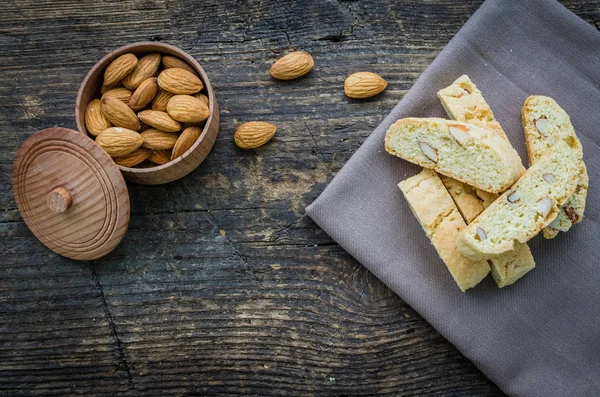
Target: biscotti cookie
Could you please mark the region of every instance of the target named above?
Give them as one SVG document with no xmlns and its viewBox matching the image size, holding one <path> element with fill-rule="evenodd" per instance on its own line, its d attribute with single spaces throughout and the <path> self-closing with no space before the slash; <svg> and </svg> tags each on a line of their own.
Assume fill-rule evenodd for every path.
<svg viewBox="0 0 600 397">
<path fill-rule="evenodd" d="M 513 187 L 502 195 L 459 234 L 457 245 L 462 254 L 474 260 L 494 258 L 515 248 L 515 242 L 524 243 L 536 235 L 556 217 L 560 208 L 575 191 L 578 180 L 584 169 L 579 149 L 580 145 L 576 137 L 568 137 L 564 140 L 560 140 L 535 163 L 525 173 Z"/>
<path fill-rule="evenodd" d="M 438 176 L 433 170 L 424 169 L 421 173 L 403 181 L 398 186 L 406 198 L 414 215 L 415 215 L 432 244 L 447 267 L 455 281 L 463 292 L 479 283 L 491 271 L 487 261 L 474 261 L 461 255 L 456 246 L 456 239 L 459 233 L 466 225 L 454 203 Z"/>
<path fill-rule="evenodd" d="M 503 192 L 515 182 L 521 174 L 522 166 L 521 161 L 517 153 L 507 141 L 499 137 L 492 132 L 464 122 L 447 120 L 438 118 L 406 118 L 399 120 L 388 129 L 385 140 L 385 147 L 388 152 L 404 159 L 466 183 L 488 192 L 497 193 Z"/>
<path fill-rule="evenodd" d="M 515 243 L 515 249 L 489 261 L 493 277 L 498 287 L 501 288 L 512 284 L 528 272 L 535 267 L 535 261 L 529 248 L 526 243 Z M 467 224 L 473 221 L 480 213 L 497 199 L 498 195 L 482 191 L 467 185 L 461 182 L 443 175 L 439 175 L 442 181 Z"/>
<path fill-rule="evenodd" d="M 522 110 L 522 122 L 530 164 L 535 163 L 543 153 L 549 149 L 557 140 L 570 136 L 576 136 L 575 132 L 568 115 L 553 99 L 545 96 L 531 96 L 526 100 Z M 589 181 L 585 170 L 577 184 L 575 192 L 564 205 L 555 220 L 542 231 L 544 238 L 554 238 L 560 231 L 567 232 L 572 225 L 580 222 L 583 218 Z"/>
<path fill-rule="evenodd" d="M 507 140 L 509 140 L 501 126 L 495 118 L 491 109 L 483 97 L 480 91 L 467 75 L 462 75 L 449 86 L 438 91 L 437 94 L 449 118 L 455 120 L 467 122 L 495 132 L 499 136 Z"/>
<path fill-rule="evenodd" d="M 441 174 L 439 176 L 447 190 L 467 224 L 471 222 L 486 208 L 494 201 L 497 199 L 498 195 L 493 193 L 486 192 L 468 185 L 462 182 Z"/>
<path fill-rule="evenodd" d="M 501 288 L 512 284 L 523 276 L 535 267 L 535 262 L 527 243 L 515 243 L 514 250 L 503 253 L 500 257 L 489 260 L 492 276 L 498 287 Z"/>
</svg>

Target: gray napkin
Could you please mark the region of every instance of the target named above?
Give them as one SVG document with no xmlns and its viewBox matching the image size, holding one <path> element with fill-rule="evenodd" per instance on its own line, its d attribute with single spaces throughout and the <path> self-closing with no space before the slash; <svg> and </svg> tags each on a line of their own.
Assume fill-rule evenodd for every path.
<svg viewBox="0 0 600 397">
<path fill-rule="evenodd" d="M 553 0 L 508 1 L 488 0 L 467 22 L 382 123 L 359 149 L 315 202 L 307 208 L 307 214 L 337 242 L 416 310 L 507 394 L 523 396 L 600 396 L 600 256 L 598 252 L 600 238 L 600 33 Z M 417 222 L 397 186 L 398 182 L 419 172 L 420 168 L 384 152 L 384 136 L 388 127 L 401 117 L 446 116 L 435 92 L 449 84 L 462 74 L 468 74 L 482 92 L 526 165 L 527 159 L 520 122 L 520 110 L 527 96 L 535 94 L 551 96 L 567 111 L 582 143 L 590 180 L 587 206 L 583 222 L 550 241 L 537 236 L 529 243 L 538 266 L 514 285 L 499 290 L 490 277 L 465 294 L 460 291 Z"/>
</svg>

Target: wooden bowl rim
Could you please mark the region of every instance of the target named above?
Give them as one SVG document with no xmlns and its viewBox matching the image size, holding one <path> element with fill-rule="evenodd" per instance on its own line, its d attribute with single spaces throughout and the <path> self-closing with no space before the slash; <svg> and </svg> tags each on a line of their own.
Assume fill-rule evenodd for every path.
<svg viewBox="0 0 600 397">
<path fill-rule="evenodd" d="M 94 74 L 100 69 L 104 69 L 111 61 L 128 52 L 139 52 L 140 47 L 144 47 L 144 53 L 161 52 L 161 49 L 167 49 L 176 53 L 180 58 L 188 63 L 199 75 L 204 84 L 208 94 L 209 102 L 209 110 L 210 114 L 203 127 L 201 135 L 191 148 L 178 158 L 162 165 L 158 165 L 154 167 L 140 168 L 135 168 L 125 167 L 117 165 L 119 170 L 140 174 L 152 173 L 158 171 L 166 169 L 182 161 L 191 153 L 195 150 L 206 137 L 210 125 L 213 121 L 214 112 L 218 109 L 216 102 L 216 97 L 208 76 L 198 62 L 193 57 L 183 50 L 177 47 L 164 43 L 149 41 L 128 44 L 120 47 L 112 51 L 99 60 L 89 71 L 80 86 L 77 97 L 75 113 L 78 130 L 89 137 L 85 123 L 80 116 L 80 107 L 84 91 L 88 90 L 89 81 Z M 146 47 L 155 47 L 148 51 Z"/>
</svg>

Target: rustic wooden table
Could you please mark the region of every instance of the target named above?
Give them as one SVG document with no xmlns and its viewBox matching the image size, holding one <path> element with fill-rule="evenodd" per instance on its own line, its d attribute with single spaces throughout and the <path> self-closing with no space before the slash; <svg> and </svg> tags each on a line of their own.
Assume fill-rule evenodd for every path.
<svg viewBox="0 0 600 397">
<path fill-rule="evenodd" d="M 3 3 L 0 23 L 2 58 L 0 78 L 1 113 L 0 172 L 0 395 L 126 394 L 147 395 L 502 395 L 501 391 L 407 305 L 339 247 L 303 213 L 306 205 L 310 204 L 479 5 L 481 1 L 301 1 L 293 2 L 243 1 L 138 0 L 125 2 L 9 0 Z M 75 128 L 74 103 L 79 84 L 92 65 L 107 52 L 124 44 L 151 39 L 179 46 L 197 58 L 213 81 L 221 108 L 221 133 L 210 156 L 196 171 L 179 181 L 163 186 L 129 186 L 132 214 L 129 230 L 119 247 L 105 258 L 85 264 L 58 257 L 38 242 L 22 221 L 11 193 L 11 169 L 17 147 L 34 131 L 55 125 Z M 271 80 L 267 71 L 275 59 L 294 48 L 312 52 L 316 63 L 313 73 L 297 81 L 282 82 Z M 275 140 L 259 150 L 241 151 L 233 143 L 232 132 L 239 123 L 252 120 L 267 120 L 280 127 Z M 385 93 L 369 100 L 350 100 L 343 95 L 342 82 L 349 73 L 364 70 L 380 73 L 390 84 Z M 600 25 L 600 1 L 563 0 L 563 4 L 592 25 Z"/>
</svg>

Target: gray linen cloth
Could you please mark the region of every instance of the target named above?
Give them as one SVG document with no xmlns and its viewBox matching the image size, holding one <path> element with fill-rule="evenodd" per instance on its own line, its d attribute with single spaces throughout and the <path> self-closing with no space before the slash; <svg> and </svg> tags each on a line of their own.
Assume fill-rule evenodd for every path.
<svg viewBox="0 0 600 397">
<path fill-rule="evenodd" d="M 504 1 L 488 0 L 467 22 L 382 123 L 352 157 L 321 195 L 307 209 L 307 214 L 339 244 L 416 310 L 507 394 L 519 396 L 600 396 L 600 199 L 600 32 L 553 0 Z M 552 240 L 537 237 L 529 242 L 538 266 L 512 286 L 498 290 L 490 276 L 479 285 L 465 294 L 460 291 L 422 230 L 397 186 L 398 182 L 419 172 L 421 168 L 385 153 L 384 134 L 392 123 L 402 117 L 446 117 L 435 92 L 467 73 L 481 91 L 526 165 L 527 160 L 520 120 L 520 110 L 527 96 L 535 94 L 551 96 L 567 111 L 582 143 L 590 180 L 587 206 L 583 222 Z"/>
</svg>

